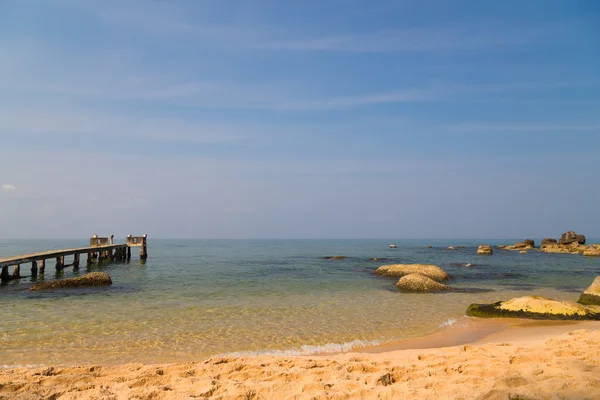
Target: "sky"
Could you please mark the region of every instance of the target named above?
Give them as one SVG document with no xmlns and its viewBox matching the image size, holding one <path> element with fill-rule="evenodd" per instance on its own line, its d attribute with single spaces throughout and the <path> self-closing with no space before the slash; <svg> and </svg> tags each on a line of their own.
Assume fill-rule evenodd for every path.
<svg viewBox="0 0 600 400">
<path fill-rule="evenodd" d="M 600 4 L 595 1 L 361 1 L 103 0 L 0 0 L 0 238 L 87 238 L 93 234 L 148 234 L 150 238 L 494 238 L 555 237 L 569 229 L 600 238 Z"/>
</svg>

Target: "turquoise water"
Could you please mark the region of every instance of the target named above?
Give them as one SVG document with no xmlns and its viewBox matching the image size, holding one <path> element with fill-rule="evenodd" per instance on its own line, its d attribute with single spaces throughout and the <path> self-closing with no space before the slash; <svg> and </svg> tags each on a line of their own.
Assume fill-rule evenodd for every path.
<svg viewBox="0 0 600 400">
<path fill-rule="evenodd" d="M 135 253 L 131 261 L 86 267 L 84 261 L 79 271 L 68 268 L 58 275 L 50 262 L 42 279 L 66 278 L 96 270 L 108 271 L 114 283 L 109 287 L 34 292 L 27 290 L 32 284 L 32 278 L 23 278 L 0 286 L 2 317 L 0 321 L 0 366 L 146 362 L 169 362 L 190 361 L 224 353 L 309 354 L 315 352 L 337 351 L 420 336 L 462 317 L 468 305 L 474 302 L 489 302 L 531 294 L 543 295 L 571 301 L 600 274 L 600 258 L 530 252 L 526 254 L 496 250 L 492 257 L 476 256 L 476 245 L 483 243 L 515 243 L 514 239 L 498 241 L 436 240 L 148 240 L 149 259 L 142 264 Z M 456 291 L 434 294 L 402 294 L 395 289 L 396 279 L 372 275 L 377 266 L 392 263 L 432 263 L 444 268 L 452 277 L 449 283 Z M 0 242 L 0 258 L 34 251 L 85 246 L 85 241 L 71 240 L 24 241 L 4 240 Z M 343 260 L 326 260 L 324 256 L 345 255 Z M 467 247 L 453 251 L 445 250 L 448 245 Z M 29 265 L 21 265 L 22 274 L 29 274 Z M 398 249 L 389 249 L 389 243 L 397 243 Z"/>
</svg>

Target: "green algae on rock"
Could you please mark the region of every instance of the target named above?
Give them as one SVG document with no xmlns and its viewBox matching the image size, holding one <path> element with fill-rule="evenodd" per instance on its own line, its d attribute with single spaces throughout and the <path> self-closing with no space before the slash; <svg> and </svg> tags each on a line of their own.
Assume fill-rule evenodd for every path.
<svg viewBox="0 0 600 400">
<path fill-rule="evenodd" d="M 581 295 L 578 301 L 578 303 L 586 305 L 600 305 L 600 276 L 597 276 L 592 283 Z"/>
<path fill-rule="evenodd" d="M 502 301 L 490 304 L 470 304 L 465 315 L 486 318 L 521 318 L 545 320 L 600 320 L 600 307 L 582 305 L 577 303 L 562 301 L 536 296 L 526 296 L 524 297 L 514 298 L 507 301 Z"/>
<path fill-rule="evenodd" d="M 109 275 L 103 272 L 91 272 L 78 277 L 46 282 L 41 282 L 34 285 L 30 290 L 36 291 L 41 290 L 60 288 L 87 287 L 94 286 L 102 286 L 111 285 L 112 281 Z"/>
</svg>

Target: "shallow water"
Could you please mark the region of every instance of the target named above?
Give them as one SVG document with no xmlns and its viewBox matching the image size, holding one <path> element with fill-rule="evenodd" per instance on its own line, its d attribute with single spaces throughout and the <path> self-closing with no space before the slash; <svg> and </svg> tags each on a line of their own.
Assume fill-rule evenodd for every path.
<svg viewBox="0 0 600 400">
<path fill-rule="evenodd" d="M 165 362 L 190 361 L 222 353 L 270 353 L 303 354 L 336 351 L 423 335 L 435 330 L 450 320 L 460 318 L 470 303 L 495 301 L 533 293 L 571 301 L 600 274 L 600 258 L 530 252 L 526 254 L 498 250 L 490 257 L 476 255 L 476 246 L 486 241 L 443 240 L 149 240 L 149 258 L 144 265 L 134 255 L 132 262 L 86 267 L 84 261 L 79 271 L 68 268 L 58 275 L 50 263 L 42 279 L 70 277 L 94 270 L 103 270 L 110 274 L 114 283 L 110 287 L 30 292 L 31 277 L 0 286 L 0 299 L 3 309 L 0 325 L 0 365 L 112 364 L 132 362 Z M 453 276 L 449 284 L 459 290 L 435 294 L 402 294 L 395 289 L 396 279 L 372 275 L 378 265 L 413 262 L 437 264 Z M 75 240 L 37 241 L 0 241 L 0 257 L 41 250 L 86 246 L 85 242 Z M 345 260 L 327 260 L 324 256 L 345 255 Z M 464 249 L 446 250 L 447 245 L 465 245 Z M 513 239 L 487 242 L 493 244 L 517 242 Z M 28 273 L 29 265 L 21 265 L 22 274 Z M 398 249 L 389 249 L 389 243 L 397 243 Z M 374 257 L 386 260 L 371 261 Z"/>
</svg>

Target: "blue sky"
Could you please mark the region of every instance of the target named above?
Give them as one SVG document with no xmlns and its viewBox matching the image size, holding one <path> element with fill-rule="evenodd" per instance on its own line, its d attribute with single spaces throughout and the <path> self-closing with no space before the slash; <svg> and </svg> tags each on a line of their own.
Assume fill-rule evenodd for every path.
<svg viewBox="0 0 600 400">
<path fill-rule="evenodd" d="M 600 169 L 600 5 L 594 1 L 261 1 L 144 0 L 88 2 L 76 0 L 20 1 L 0 0 L 0 237 L 87 237 L 93 233 L 147 233 L 152 237 L 247 238 L 448 238 L 556 237 L 569 228 L 600 238 L 598 173 Z"/>
</svg>

